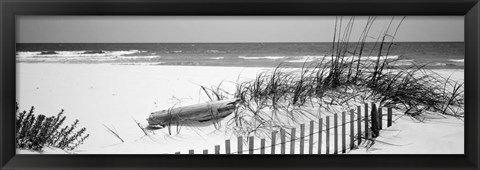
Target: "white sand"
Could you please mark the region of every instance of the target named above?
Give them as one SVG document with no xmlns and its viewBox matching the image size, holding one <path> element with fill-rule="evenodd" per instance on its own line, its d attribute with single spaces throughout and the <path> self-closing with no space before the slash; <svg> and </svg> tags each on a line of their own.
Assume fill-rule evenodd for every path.
<svg viewBox="0 0 480 170">
<path fill-rule="evenodd" d="M 80 119 L 80 127 L 86 127 L 90 137 L 79 149 L 79 153 L 172 153 L 179 150 L 185 150 L 196 147 L 213 146 L 210 142 L 215 140 L 215 136 L 225 137 L 225 135 L 204 135 L 199 138 L 194 128 L 183 127 L 180 135 L 172 138 L 167 135 L 158 135 L 151 139 L 143 136 L 143 132 L 138 128 L 133 119 L 143 123 L 151 112 L 169 108 L 175 105 L 187 105 L 206 101 L 206 96 L 201 93 L 199 84 L 208 87 L 215 86 L 222 82 L 222 87 L 233 90 L 235 81 L 241 73 L 240 81 L 245 80 L 241 77 L 253 77 L 262 68 L 212 67 L 166 66 L 137 66 L 90 64 L 35 64 L 19 63 L 17 70 L 17 100 L 20 104 L 20 108 L 25 110 L 32 106 L 36 106 L 36 113 L 44 114 L 48 116 L 57 114 L 63 108 L 67 117 L 66 123 L 73 122 L 74 119 Z M 115 128 L 126 143 L 123 144 L 105 129 L 102 124 Z M 201 128 L 206 133 L 211 133 L 215 128 Z M 168 133 L 165 129 L 154 131 L 158 134 Z M 175 134 L 177 130 L 171 129 Z M 199 97 L 205 99 L 199 101 Z M 218 141 L 223 143 L 224 139 Z"/>
<path fill-rule="evenodd" d="M 422 121 L 413 118 L 408 116 L 404 116 L 397 119 L 395 123 L 390 127 L 384 130 L 380 131 L 380 136 L 376 138 L 375 144 L 371 148 L 362 147 L 349 153 L 353 154 L 464 154 L 464 121 L 450 116 L 445 116 L 433 113 L 424 113 Z"/>
<path fill-rule="evenodd" d="M 175 126 L 171 130 L 174 135 L 168 135 L 168 129 L 155 130 L 153 135 L 145 136 L 135 123 L 133 119 L 145 124 L 150 112 L 166 109 L 173 106 L 183 106 L 207 101 L 207 97 L 200 90 L 200 84 L 207 87 L 216 86 L 223 81 L 222 87 L 232 93 L 234 89 L 234 82 L 254 78 L 257 73 L 266 68 L 218 67 L 182 66 L 109 65 L 105 64 L 40 64 L 18 63 L 17 68 L 17 100 L 22 110 L 27 110 L 31 106 L 36 106 L 36 113 L 44 114 L 48 116 L 57 114 L 63 108 L 67 117 L 66 123 L 71 123 L 75 118 L 80 120 L 79 127 L 86 127 L 90 138 L 74 152 L 84 154 L 88 153 L 111 154 L 150 154 L 173 153 L 180 150 L 184 154 L 190 149 L 195 149 L 195 153 L 200 153 L 204 149 L 209 149 L 209 153 L 213 153 L 214 145 L 221 145 L 221 152 L 224 152 L 224 139 L 235 139 L 231 141 L 232 148 L 236 148 L 236 136 L 231 135 L 231 130 L 224 128 L 217 130 L 210 123 L 204 123 L 202 127 L 195 127 L 183 126 L 177 136 Z M 464 153 L 462 149 L 451 146 L 460 143 L 463 149 L 463 131 L 458 123 L 458 129 L 452 130 L 450 123 L 422 124 L 418 125 L 413 122 L 406 120 L 397 122 L 392 128 L 401 129 L 405 132 L 412 131 L 401 139 L 420 138 L 424 137 L 426 133 L 431 134 L 428 139 L 422 141 L 417 145 L 425 145 L 423 152 L 418 151 L 419 146 L 414 149 L 403 151 L 393 150 L 400 153 L 410 152 L 415 153 Z M 105 129 L 103 124 L 116 129 L 126 143 L 122 143 Z M 463 70 L 455 70 L 452 77 L 456 79 L 463 79 Z M 441 75 L 450 75 L 453 70 L 435 70 Z M 446 138 L 451 136 L 462 139 L 455 140 L 453 144 Z M 229 116 L 222 121 L 222 127 L 226 127 Z M 445 139 L 447 144 L 440 142 L 435 146 L 437 140 Z M 387 136 L 387 131 L 383 131 L 381 136 Z M 374 153 L 378 152 L 369 151 L 363 153 Z M 421 131 L 416 128 L 427 128 Z M 444 133 L 448 128 L 452 131 Z M 277 146 L 277 153 L 281 152 Z"/>
</svg>

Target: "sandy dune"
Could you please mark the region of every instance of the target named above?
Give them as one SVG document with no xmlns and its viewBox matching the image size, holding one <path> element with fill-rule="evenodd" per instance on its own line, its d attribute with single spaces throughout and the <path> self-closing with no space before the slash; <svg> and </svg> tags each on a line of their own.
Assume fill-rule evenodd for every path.
<svg viewBox="0 0 480 170">
<path fill-rule="evenodd" d="M 87 153 L 110 154 L 150 154 L 173 153 L 180 150 L 184 153 L 190 149 L 194 149 L 198 153 L 207 148 L 212 153 L 214 145 L 224 145 L 224 139 L 237 139 L 226 126 L 230 117 L 223 119 L 221 130 L 217 130 L 209 123 L 198 124 L 194 126 L 185 125 L 181 127 L 179 135 L 176 127 L 172 127 L 171 131 L 174 135 L 168 135 L 168 129 L 154 130 L 155 135 L 145 136 L 135 123 L 134 119 L 145 125 L 147 116 L 152 112 L 175 106 L 182 106 L 207 101 L 207 96 L 200 91 L 200 84 L 207 87 L 216 86 L 221 82 L 224 89 L 233 92 L 235 87 L 234 82 L 248 80 L 254 78 L 256 74 L 267 68 L 241 67 L 212 67 L 190 66 L 155 66 L 133 65 L 83 64 L 41 64 L 17 63 L 17 100 L 22 110 L 27 110 L 31 106 L 36 106 L 36 113 L 44 114 L 48 116 L 57 114 L 61 109 L 65 109 L 66 123 L 71 122 L 75 119 L 80 119 L 80 126 L 87 128 L 90 138 L 74 152 L 81 154 Z M 463 124 L 456 124 L 458 128 L 443 134 L 448 136 L 431 135 L 428 139 L 420 141 L 419 145 L 423 144 L 429 145 L 425 151 L 435 153 L 441 152 L 450 153 L 463 153 L 463 133 L 460 129 Z M 445 128 L 450 128 L 451 124 L 436 122 L 432 125 L 428 124 L 418 126 L 413 122 L 405 120 L 391 128 L 394 129 L 402 129 L 410 133 L 409 129 L 426 127 L 425 133 L 434 134 L 440 133 Z M 452 78 L 463 80 L 463 70 L 436 70 L 439 74 L 446 75 L 453 74 Z M 114 127 L 126 143 L 122 143 L 105 129 L 103 125 Z M 408 153 L 414 150 L 397 150 L 393 148 L 380 151 L 370 151 L 362 153 L 382 153 L 389 152 Z M 440 145 L 444 145 L 452 150 L 446 150 L 440 146 L 432 146 L 431 143 L 441 139 Z M 421 134 L 412 133 L 407 136 L 414 138 L 421 137 Z M 462 143 L 462 148 L 449 146 Z M 454 141 L 446 140 L 451 137 L 459 139 Z M 393 136 L 385 130 L 386 137 Z M 232 144 L 232 148 L 236 148 L 236 140 Z M 403 144 L 409 142 L 402 139 Z"/>
</svg>

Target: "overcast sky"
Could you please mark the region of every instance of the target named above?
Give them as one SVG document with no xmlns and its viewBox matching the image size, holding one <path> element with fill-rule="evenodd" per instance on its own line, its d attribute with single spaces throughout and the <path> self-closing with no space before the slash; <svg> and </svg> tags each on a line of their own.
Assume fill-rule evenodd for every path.
<svg viewBox="0 0 480 170">
<path fill-rule="evenodd" d="M 335 16 L 201 16 L 70 16 L 18 16 L 16 25 L 17 43 L 129 43 L 184 42 L 327 42 L 332 41 L 335 24 Z M 464 23 L 463 16 L 408 16 L 401 25 L 396 36 L 396 41 L 464 41 Z M 371 30 L 369 41 L 374 41 L 389 22 L 392 17 L 378 17 Z M 356 17 L 351 40 L 356 41 L 366 22 L 366 17 Z M 397 25 L 402 17 L 397 16 L 392 25 Z M 345 28 L 347 21 L 350 17 L 344 16 L 343 28 Z"/>
</svg>

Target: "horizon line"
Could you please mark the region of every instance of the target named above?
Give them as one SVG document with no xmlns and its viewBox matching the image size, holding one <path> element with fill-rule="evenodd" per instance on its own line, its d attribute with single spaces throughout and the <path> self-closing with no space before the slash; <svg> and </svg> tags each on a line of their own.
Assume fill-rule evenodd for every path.
<svg viewBox="0 0 480 170">
<path fill-rule="evenodd" d="M 16 44 L 209 44 L 207 43 L 214 44 L 235 44 L 246 43 L 244 44 L 251 43 L 335 43 L 330 41 L 330 42 L 326 41 L 322 42 L 286 42 L 280 41 L 282 42 L 16 42 Z M 463 43 L 466 41 L 395 41 L 392 43 L 430 43 L 439 42 L 458 43 Z M 373 41 L 369 41 L 365 43 L 381 43 L 379 42 Z M 357 41 L 348 41 L 348 43 L 360 43 Z M 389 42 L 383 42 L 386 43 L 391 43 Z M 345 43 L 347 42 L 343 42 L 341 43 Z"/>
</svg>

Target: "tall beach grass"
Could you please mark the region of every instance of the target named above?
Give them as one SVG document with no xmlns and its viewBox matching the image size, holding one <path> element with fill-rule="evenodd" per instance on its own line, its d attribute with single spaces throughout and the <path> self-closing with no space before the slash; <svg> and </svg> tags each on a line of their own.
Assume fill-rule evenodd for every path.
<svg viewBox="0 0 480 170">
<path fill-rule="evenodd" d="M 241 135 L 246 135 L 263 133 L 268 136 L 269 131 L 279 128 L 291 127 L 308 119 L 313 119 L 321 116 L 320 110 L 331 110 L 340 107 L 356 107 L 348 105 L 370 102 L 378 103 L 382 106 L 388 106 L 403 110 L 405 114 L 415 116 L 427 111 L 432 111 L 454 116 L 463 117 L 464 100 L 464 82 L 457 82 L 439 75 L 421 65 L 414 65 L 407 67 L 403 67 L 392 65 L 397 59 L 388 58 L 395 45 L 395 37 L 405 17 L 392 17 L 385 24 L 384 29 L 375 33 L 371 32 L 373 26 L 377 21 L 377 17 L 368 17 L 356 42 L 352 40 L 352 32 L 354 28 L 355 17 L 337 17 L 333 38 L 331 55 L 322 58 L 314 62 L 305 61 L 301 68 L 295 68 L 285 67 L 281 64 L 271 70 L 258 73 L 252 81 L 237 82 L 235 93 L 229 94 L 220 88 L 202 88 L 211 99 L 236 98 L 240 100 L 231 123 Z M 374 38 L 375 43 L 372 48 L 365 48 L 366 42 Z M 373 61 L 370 56 L 375 56 Z"/>
</svg>

